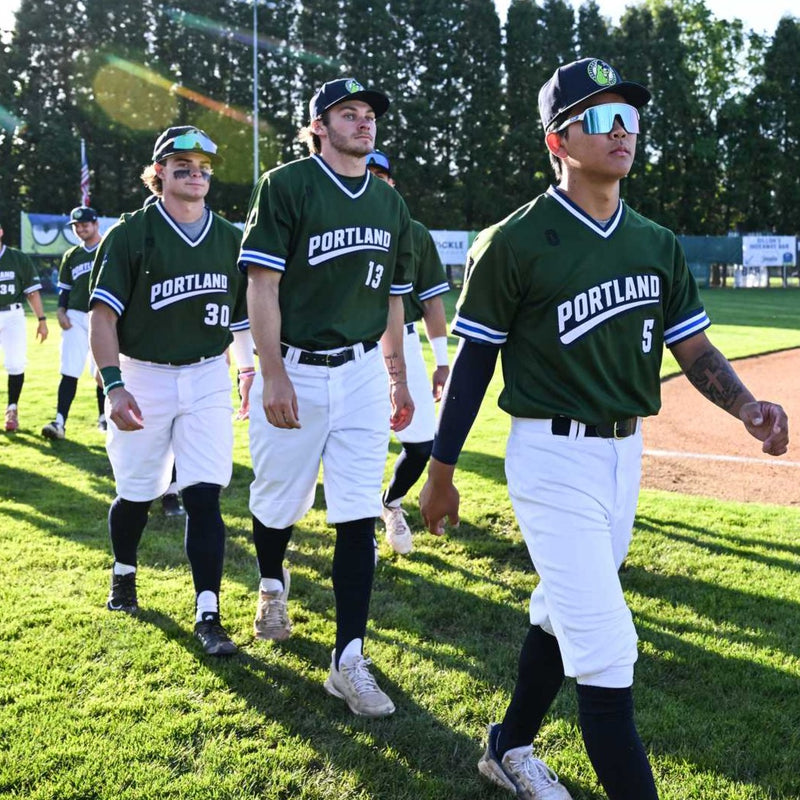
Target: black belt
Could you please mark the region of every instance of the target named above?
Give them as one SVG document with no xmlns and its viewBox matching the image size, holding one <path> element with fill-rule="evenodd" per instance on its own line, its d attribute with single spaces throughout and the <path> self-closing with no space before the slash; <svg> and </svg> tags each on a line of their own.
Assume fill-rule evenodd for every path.
<svg viewBox="0 0 800 800">
<path fill-rule="evenodd" d="M 635 416 L 615 421 L 594 425 L 585 425 L 584 437 L 592 437 L 620 439 L 628 437 L 636 433 L 639 418 Z M 563 416 L 557 416 L 552 419 L 551 429 L 552 435 L 563 436 L 569 436 L 572 422 L 570 418 Z"/>
<path fill-rule="evenodd" d="M 8 307 L 0 309 L 0 312 L 4 311 L 8 311 L 15 310 L 23 308 L 23 307 L 22 303 L 13 303 L 8 306 Z"/>
<path fill-rule="evenodd" d="M 318 352 L 301 350 L 297 362 L 304 365 L 323 366 L 330 368 L 338 367 L 356 359 L 355 347 L 348 347 L 335 353 L 322 353 Z M 363 353 L 369 352 L 377 347 L 377 342 L 367 342 L 363 344 Z M 290 349 L 288 345 L 281 343 L 281 353 L 285 357 Z"/>
<path fill-rule="evenodd" d="M 415 327 L 415 323 L 411 322 L 412 323 L 407 323 L 405 324 L 405 328 L 407 333 L 411 334 L 415 333 L 416 329 Z"/>
</svg>

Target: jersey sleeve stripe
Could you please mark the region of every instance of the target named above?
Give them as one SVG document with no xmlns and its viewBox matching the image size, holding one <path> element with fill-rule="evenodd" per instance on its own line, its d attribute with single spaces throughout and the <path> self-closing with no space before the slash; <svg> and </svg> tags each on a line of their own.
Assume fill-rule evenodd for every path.
<svg viewBox="0 0 800 800">
<path fill-rule="evenodd" d="M 60 290 L 65 291 L 71 291 L 72 287 L 72 285 L 59 281 L 57 284 L 57 288 Z"/>
<path fill-rule="evenodd" d="M 38 280 L 23 290 L 26 295 L 34 292 L 42 290 L 42 285 Z"/>
<path fill-rule="evenodd" d="M 419 293 L 419 298 L 423 301 L 447 292 L 450 290 L 449 283 L 445 282 Z"/>
<path fill-rule="evenodd" d="M 250 326 L 249 319 L 246 319 L 230 324 L 229 329 L 232 331 L 238 331 L 249 330 Z"/>
<path fill-rule="evenodd" d="M 664 337 L 665 345 L 669 347 L 682 341 L 704 330 L 709 327 L 711 323 L 705 311 L 702 310 L 691 315 L 689 318 L 682 320 L 665 330 Z"/>
<path fill-rule="evenodd" d="M 267 268 L 282 272 L 285 271 L 286 259 L 258 251 L 241 249 L 238 262 L 240 269 L 246 269 L 249 264 Z"/>
<path fill-rule="evenodd" d="M 499 331 L 462 316 L 460 314 L 456 314 L 451 327 L 452 333 L 463 338 L 473 341 L 488 343 L 497 346 L 504 344 L 507 338 L 507 332 Z"/>
<path fill-rule="evenodd" d="M 120 317 L 125 310 L 125 305 L 112 294 L 105 289 L 97 288 L 91 293 L 90 305 L 96 301 L 102 302 L 112 308 Z"/>
<path fill-rule="evenodd" d="M 390 295 L 394 296 L 397 295 L 402 295 L 411 293 L 413 290 L 413 283 L 407 283 L 405 284 L 391 284 L 390 291 Z"/>
</svg>

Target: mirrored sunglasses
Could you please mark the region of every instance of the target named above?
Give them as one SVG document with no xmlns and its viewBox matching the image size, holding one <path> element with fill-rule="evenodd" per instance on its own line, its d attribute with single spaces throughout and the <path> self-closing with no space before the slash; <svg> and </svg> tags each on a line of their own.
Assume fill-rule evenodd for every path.
<svg viewBox="0 0 800 800">
<path fill-rule="evenodd" d="M 589 134 L 608 134 L 613 130 L 615 119 L 619 118 L 622 125 L 627 132 L 633 134 L 639 134 L 639 114 L 637 109 L 631 105 L 620 103 L 610 103 L 590 107 L 581 113 L 566 120 L 557 127 L 554 132 L 559 133 L 575 122 L 581 121 L 583 132 Z"/>
<path fill-rule="evenodd" d="M 198 132 L 188 132 L 175 137 L 173 144 L 174 150 L 199 150 L 207 154 L 216 155 L 217 151 L 217 145 L 208 137 Z"/>
</svg>

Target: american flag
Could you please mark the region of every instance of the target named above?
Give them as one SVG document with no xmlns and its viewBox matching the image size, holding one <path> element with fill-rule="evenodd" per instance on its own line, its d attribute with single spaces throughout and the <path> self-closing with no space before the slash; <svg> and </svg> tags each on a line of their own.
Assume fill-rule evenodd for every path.
<svg viewBox="0 0 800 800">
<path fill-rule="evenodd" d="M 80 182 L 81 196 L 81 205 L 86 206 L 90 205 L 89 184 L 89 167 L 86 155 L 85 143 L 83 139 L 81 139 L 81 178 Z"/>
</svg>

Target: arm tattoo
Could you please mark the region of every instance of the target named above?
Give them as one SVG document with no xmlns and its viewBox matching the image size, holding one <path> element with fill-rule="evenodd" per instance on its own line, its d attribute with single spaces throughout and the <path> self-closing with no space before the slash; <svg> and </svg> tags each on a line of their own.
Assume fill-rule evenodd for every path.
<svg viewBox="0 0 800 800">
<path fill-rule="evenodd" d="M 708 350 L 699 357 L 695 361 L 685 372 L 688 379 L 698 391 L 714 403 L 726 411 L 730 411 L 745 388 L 728 361 L 716 350 Z"/>
<path fill-rule="evenodd" d="M 399 354 L 395 352 L 384 354 L 384 357 L 387 371 L 391 382 L 406 382 L 406 373 L 404 368 L 401 368 L 398 362 L 399 358 Z"/>
</svg>

